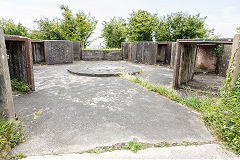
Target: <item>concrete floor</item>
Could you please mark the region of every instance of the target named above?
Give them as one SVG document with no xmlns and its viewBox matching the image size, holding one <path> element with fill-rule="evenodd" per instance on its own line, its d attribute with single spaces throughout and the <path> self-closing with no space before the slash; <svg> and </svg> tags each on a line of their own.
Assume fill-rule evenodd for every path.
<svg viewBox="0 0 240 160">
<path fill-rule="evenodd" d="M 184 140 L 193 141 L 211 141 L 214 139 L 207 130 L 203 123 L 199 118 L 199 113 L 185 107 L 157 94 L 119 77 L 86 77 L 69 74 L 66 69 L 77 64 L 70 65 L 38 66 L 34 66 L 36 91 L 30 94 L 15 97 L 14 100 L 16 113 L 23 119 L 25 129 L 27 132 L 27 138 L 26 142 L 19 145 L 14 149 L 14 152 L 21 152 L 27 155 L 66 154 L 77 152 L 100 146 L 107 146 L 122 142 L 126 142 L 135 138 L 140 141 L 152 143 L 165 141 L 172 142 L 179 142 Z M 158 82 L 166 85 L 170 84 L 171 74 L 171 70 L 163 67 L 139 65 L 145 70 L 143 76 L 147 76 L 149 72 L 157 72 L 149 75 L 151 81 L 158 80 Z"/>
</svg>

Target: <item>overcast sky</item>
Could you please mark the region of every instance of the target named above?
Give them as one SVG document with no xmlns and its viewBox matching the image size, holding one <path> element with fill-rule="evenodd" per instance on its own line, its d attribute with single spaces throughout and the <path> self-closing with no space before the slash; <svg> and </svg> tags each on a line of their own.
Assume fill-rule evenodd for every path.
<svg viewBox="0 0 240 160">
<path fill-rule="evenodd" d="M 93 16 L 98 20 L 98 24 L 95 33 L 92 38 L 100 37 L 102 22 L 107 21 L 115 16 L 116 17 L 128 18 L 130 12 L 140 10 L 145 10 L 152 13 L 156 13 L 160 16 L 180 11 L 187 12 L 191 14 L 196 14 L 200 13 L 202 17 L 208 16 L 206 22 L 209 28 L 215 28 L 215 34 L 219 35 L 226 38 L 233 37 L 236 32 L 236 27 L 240 26 L 240 5 L 239 0 L 37 0 L 0 0 L 0 18 L 12 19 L 16 22 L 21 22 L 25 26 L 29 28 L 34 28 L 33 21 L 42 17 L 54 18 L 55 17 L 60 17 L 61 13 L 59 7 L 62 4 L 67 5 L 75 12 L 82 10 L 86 13 L 89 13 Z M 95 48 L 101 44 L 102 40 L 98 38 L 89 48 Z"/>
</svg>

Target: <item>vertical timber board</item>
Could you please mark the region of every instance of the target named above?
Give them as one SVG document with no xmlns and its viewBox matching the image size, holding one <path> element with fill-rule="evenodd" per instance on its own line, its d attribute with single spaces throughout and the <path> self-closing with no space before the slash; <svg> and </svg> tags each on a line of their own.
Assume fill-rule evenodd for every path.
<svg viewBox="0 0 240 160">
<path fill-rule="evenodd" d="M 166 45 L 158 44 L 158 60 L 161 62 L 165 63 L 166 55 Z"/>
<path fill-rule="evenodd" d="M 135 62 L 139 63 L 143 63 L 143 59 L 145 50 L 146 45 L 145 47 L 146 44 L 143 42 L 136 42 L 136 50 L 135 55 L 136 53 L 136 58 Z"/>
<path fill-rule="evenodd" d="M 147 64 L 152 65 L 156 64 L 157 60 L 158 44 L 155 42 L 146 42 L 145 49 L 145 59 L 144 64 Z"/>
<path fill-rule="evenodd" d="M 123 60 L 128 60 L 128 56 L 129 52 L 128 54 L 129 50 L 129 46 L 130 46 L 128 42 L 122 42 L 121 45 L 122 52 Z"/>
<path fill-rule="evenodd" d="M 3 35 L 4 35 L 2 28 L 0 28 L 0 110 L 1 114 L 0 116 L 4 116 L 2 117 L 8 119 L 13 119 L 14 117 L 14 107 L 12 95 L 11 84 L 9 70 L 7 58 L 6 51 L 5 40 Z"/>
<path fill-rule="evenodd" d="M 220 58 L 219 65 L 219 72 L 220 76 L 226 77 L 227 70 L 229 65 L 229 62 L 231 58 L 231 53 L 232 45 L 224 45 L 224 47 L 222 55 Z"/>
<path fill-rule="evenodd" d="M 136 63 L 137 61 L 136 60 L 137 46 L 137 42 L 132 42 L 131 45 L 131 62 Z"/>
<path fill-rule="evenodd" d="M 132 49 L 133 43 L 131 42 L 129 42 L 128 47 L 128 61 L 132 61 Z"/>
<path fill-rule="evenodd" d="M 184 44 L 183 47 L 181 62 L 180 69 L 181 73 L 180 71 L 180 80 L 179 78 L 180 82 L 179 85 L 186 83 L 192 79 L 193 78 L 194 70 L 195 60 L 196 50 L 196 46 L 191 44 Z"/>
<path fill-rule="evenodd" d="M 197 62 L 197 46 L 195 45 L 191 45 L 192 49 L 190 56 L 190 63 L 191 61 L 189 71 L 188 75 L 189 73 L 189 77 L 188 81 L 193 79 L 196 66 Z"/>
<path fill-rule="evenodd" d="M 237 78 L 238 80 L 239 73 L 240 69 L 239 71 L 240 59 L 240 34 L 236 34 L 234 37 L 233 43 L 232 45 L 232 49 L 231 53 L 232 51 L 231 59 L 229 63 L 229 69 L 228 69 L 229 71 L 231 67 L 233 67 L 233 71 L 234 72 L 230 73 L 232 77 L 231 86 L 232 87 L 234 88 L 236 84 Z"/>
<path fill-rule="evenodd" d="M 171 42 L 166 45 L 165 46 L 166 50 L 165 51 L 165 63 L 170 65 L 171 59 L 171 53 L 172 47 L 172 43 Z"/>
<path fill-rule="evenodd" d="M 42 42 L 31 42 L 32 44 L 32 54 L 33 62 L 36 63 L 41 63 L 45 62 L 45 58 L 44 47 L 44 43 Z"/>
<path fill-rule="evenodd" d="M 170 64 L 171 68 L 174 68 L 175 59 L 176 51 L 176 44 L 178 43 L 174 42 L 171 42 L 172 46 L 171 44 L 171 54 L 170 52 L 171 56 L 171 59 Z"/>
<path fill-rule="evenodd" d="M 77 61 L 81 60 L 81 42 L 79 41 L 75 41 L 71 42 L 73 43 L 73 50 L 74 60 Z"/>
<path fill-rule="evenodd" d="M 173 82 L 173 86 L 176 90 L 179 87 L 180 83 L 179 79 L 182 77 L 180 77 L 181 75 L 181 70 L 180 70 L 182 50 L 182 45 L 181 43 L 177 41 L 176 46 L 176 50 L 174 64 L 174 69 Z"/>
<path fill-rule="evenodd" d="M 26 50 L 27 65 L 28 79 L 28 84 L 32 91 L 33 90 L 34 92 L 35 88 L 34 76 L 33 67 L 33 57 L 31 53 L 32 53 L 32 48 L 31 41 L 30 39 L 26 39 L 25 43 L 26 47 L 25 46 Z"/>
</svg>

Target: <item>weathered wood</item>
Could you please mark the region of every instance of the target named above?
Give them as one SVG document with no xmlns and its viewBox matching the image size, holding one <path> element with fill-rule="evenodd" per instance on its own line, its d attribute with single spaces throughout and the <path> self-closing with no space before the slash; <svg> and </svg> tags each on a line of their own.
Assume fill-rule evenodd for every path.
<svg viewBox="0 0 240 160">
<path fill-rule="evenodd" d="M 24 80 L 32 90 L 35 90 L 34 79 L 33 67 L 32 50 L 31 40 L 25 37 L 8 35 L 5 35 L 5 41 L 6 45 L 7 53 L 9 57 L 8 63 L 9 65 L 10 75 L 11 79 L 15 78 L 19 80 L 17 81 L 22 81 Z"/>
<path fill-rule="evenodd" d="M 2 28 L 0 28 L 0 117 L 2 118 L 9 119 L 13 119 L 14 117 L 14 106 L 13 102 L 11 86 L 9 70 L 7 59 L 6 49 L 4 35 Z"/>
</svg>

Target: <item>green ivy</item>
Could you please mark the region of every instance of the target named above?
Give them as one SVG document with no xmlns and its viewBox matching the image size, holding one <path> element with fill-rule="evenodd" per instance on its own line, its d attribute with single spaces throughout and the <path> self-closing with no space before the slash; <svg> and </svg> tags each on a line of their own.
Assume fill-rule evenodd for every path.
<svg viewBox="0 0 240 160">
<path fill-rule="evenodd" d="M 216 45 L 216 47 L 214 49 L 216 53 L 217 58 L 218 57 L 221 57 L 222 55 L 223 49 L 224 49 L 223 45 Z"/>
</svg>

